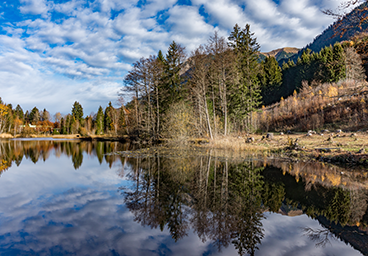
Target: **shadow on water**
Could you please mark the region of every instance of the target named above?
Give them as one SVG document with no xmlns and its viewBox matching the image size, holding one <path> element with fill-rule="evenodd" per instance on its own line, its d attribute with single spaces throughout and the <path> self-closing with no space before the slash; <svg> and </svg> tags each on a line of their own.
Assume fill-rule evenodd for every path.
<svg viewBox="0 0 368 256">
<path fill-rule="evenodd" d="M 339 239 L 349 244 L 364 254 L 368 256 L 368 224 L 366 172 L 352 172 L 337 167 L 327 166 L 317 163 L 293 163 L 271 159 L 254 159 L 249 161 L 218 159 L 209 150 L 207 155 L 196 156 L 180 153 L 180 157 L 169 157 L 158 152 L 149 156 L 130 158 L 108 153 L 133 149 L 130 145 L 112 142 L 49 141 L 0 141 L 0 172 L 4 172 L 13 164 L 20 165 L 24 158 L 29 158 L 32 162 L 45 161 L 49 158 L 51 150 L 58 156 L 65 154 L 71 158 L 74 168 L 78 169 L 83 164 L 83 154 L 96 156 L 100 164 L 105 160 L 110 166 L 116 161 L 120 161 L 132 171 L 124 174 L 131 182 L 126 186 L 119 189 L 129 210 L 134 216 L 134 220 L 144 226 L 163 230 L 167 228 L 173 240 L 178 241 L 187 236 L 190 229 L 195 232 L 202 242 L 209 241 L 220 251 L 232 244 L 240 255 L 254 255 L 261 243 L 265 233 L 262 223 L 268 212 L 291 216 L 306 214 L 317 221 L 322 225 L 322 229 L 303 228 L 302 232 L 318 246 L 322 247 L 329 243 L 331 239 Z"/>
</svg>

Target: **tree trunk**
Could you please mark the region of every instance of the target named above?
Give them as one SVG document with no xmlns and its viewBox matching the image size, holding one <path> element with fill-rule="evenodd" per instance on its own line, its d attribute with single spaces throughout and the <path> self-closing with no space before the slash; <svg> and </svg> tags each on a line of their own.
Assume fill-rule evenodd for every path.
<svg viewBox="0 0 368 256">
<path fill-rule="evenodd" d="M 204 95 L 205 111 L 207 122 L 209 132 L 211 140 L 213 139 L 212 131 L 211 127 L 210 120 L 209 116 L 207 103 L 206 96 Z"/>
</svg>

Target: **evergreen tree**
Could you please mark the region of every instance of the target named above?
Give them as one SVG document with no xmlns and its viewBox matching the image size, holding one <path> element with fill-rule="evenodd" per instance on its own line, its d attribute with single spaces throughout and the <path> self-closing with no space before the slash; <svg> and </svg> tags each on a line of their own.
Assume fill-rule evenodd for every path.
<svg viewBox="0 0 368 256">
<path fill-rule="evenodd" d="M 269 101 L 278 90 L 279 90 L 282 83 L 282 71 L 277 61 L 274 57 L 270 56 L 272 57 L 267 57 L 263 63 L 262 61 L 262 73 L 260 73 L 259 78 L 261 85 L 262 89 L 262 93 L 263 103 L 265 104 L 269 103 Z M 285 70 L 289 67 L 285 67 L 289 64 L 284 63 L 284 70 Z"/>
<path fill-rule="evenodd" d="M 263 64 L 263 76 L 262 87 L 265 88 L 273 88 L 278 87 L 281 85 L 282 81 L 282 73 L 277 61 L 274 56 L 273 58 L 272 56 L 266 58 L 264 63 Z"/>
<path fill-rule="evenodd" d="M 104 115 L 104 128 L 105 132 L 108 132 L 112 130 L 113 120 L 112 116 L 113 114 L 114 109 L 110 100 L 108 107 L 106 107 Z"/>
<path fill-rule="evenodd" d="M 60 122 L 61 127 L 60 125 L 60 133 L 63 134 L 67 134 L 66 126 L 65 124 L 65 120 L 62 116 Z"/>
<path fill-rule="evenodd" d="M 163 79 L 164 84 L 163 86 L 165 91 L 166 97 L 163 98 L 163 102 L 161 104 L 161 110 L 166 111 L 172 104 L 177 102 L 185 97 L 185 89 L 183 86 L 183 79 L 181 75 L 181 70 L 185 59 L 184 48 L 180 45 L 173 41 L 170 45 L 165 59 L 163 63 L 164 65 L 164 70 Z"/>
<path fill-rule="evenodd" d="M 29 121 L 34 124 L 37 124 L 40 119 L 40 116 L 39 111 L 37 107 L 34 107 L 31 111 L 31 113 L 29 115 Z"/>
<path fill-rule="evenodd" d="M 43 121 L 50 121 L 50 114 L 45 108 L 42 112 L 41 119 Z"/>
<path fill-rule="evenodd" d="M 76 119 L 74 120 L 78 120 L 80 124 L 82 122 L 83 114 L 83 109 L 80 103 L 76 101 L 75 101 L 72 108 L 72 116 Z"/>
<path fill-rule="evenodd" d="M 335 76 L 333 66 L 333 58 L 332 47 L 328 47 L 326 46 L 325 48 L 321 50 L 320 55 L 322 67 L 320 69 L 320 73 L 321 81 L 324 82 L 333 82 L 333 80 Z"/>
<path fill-rule="evenodd" d="M 236 55 L 236 66 L 237 76 L 234 82 L 231 94 L 230 112 L 236 119 L 244 121 L 247 117 L 247 129 L 252 125 L 251 112 L 256 110 L 261 101 L 261 93 L 259 81 L 257 77 L 260 71 L 260 65 L 258 62 L 259 45 L 254 37 L 254 33 L 250 33 L 250 26 L 248 23 L 242 31 L 236 23 L 233 31 L 228 39 L 230 41 L 229 45 L 233 48 Z"/>
<path fill-rule="evenodd" d="M 294 61 L 290 59 L 289 59 L 288 63 L 287 63 L 289 67 L 294 67 L 295 65 Z"/>
<path fill-rule="evenodd" d="M 16 117 L 17 117 L 21 120 L 24 121 L 24 114 L 23 110 L 20 106 L 19 104 L 18 104 L 15 109 L 14 113 Z"/>
<path fill-rule="evenodd" d="M 24 113 L 24 118 L 25 122 L 30 123 L 31 122 L 30 118 L 30 114 L 28 110 L 27 109 L 25 115 Z"/>
<path fill-rule="evenodd" d="M 14 127 L 14 115 L 13 111 L 12 106 L 13 105 L 9 104 L 7 106 L 7 112 L 6 121 L 7 119 L 6 124 L 7 124 L 6 127 L 7 132 L 10 133 L 11 131 Z"/>
<path fill-rule="evenodd" d="M 66 128 L 66 134 L 70 134 L 71 132 L 71 116 L 69 113 L 66 118 L 65 126 Z"/>
<path fill-rule="evenodd" d="M 311 61 L 311 55 L 310 57 L 311 50 L 307 48 L 305 51 L 303 51 L 301 58 L 302 64 L 306 64 L 309 65 Z"/>
<path fill-rule="evenodd" d="M 333 67 L 334 71 L 333 82 L 337 82 L 340 80 L 345 78 L 346 74 L 345 63 L 345 59 L 344 50 L 340 43 L 336 42 L 333 47 Z"/>
<path fill-rule="evenodd" d="M 96 118 L 96 134 L 98 135 L 103 134 L 104 130 L 104 115 L 102 107 L 100 106 L 97 113 Z"/>
</svg>

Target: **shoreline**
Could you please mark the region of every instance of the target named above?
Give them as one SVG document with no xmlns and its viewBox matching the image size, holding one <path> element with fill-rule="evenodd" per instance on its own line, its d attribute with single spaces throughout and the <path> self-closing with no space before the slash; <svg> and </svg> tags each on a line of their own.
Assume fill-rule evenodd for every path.
<svg viewBox="0 0 368 256">
<path fill-rule="evenodd" d="M 364 132 L 348 133 L 341 132 L 337 133 L 332 133 L 308 135 L 305 133 L 296 133 L 283 135 L 278 133 L 271 133 L 273 138 L 267 139 L 265 135 L 249 134 L 246 136 L 218 136 L 212 140 L 205 138 L 188 139 L 179 141 L 171 140 L 160 140 L 160 144 L 172 145 L 176 146 L 185 145 L 205 149 L 213 149 L 229 151 L 240 157 L 254 153 L 265 155 L 276 154 L 294 160 L 306 160 L 330 163 L 346 167 L 353 166 L 368 166 L 368 154 L 366 154 L 366 146 L 368 151 L 368 133 Z M 125 136 L 96 135 L 82 136 L 77 133 L 72 135 L 32 135 L 27 138 L 54 139 L 76 139 L 84 141 L 117 141 L 123 143 L 131 143 L 144 146 L 150 143 L 133 136 L 123 135 Z M 13 136 L 9 134 L 0 134 L 0 139 L 7 139 L 23 138 L 19 136 Z"/>
</svg>

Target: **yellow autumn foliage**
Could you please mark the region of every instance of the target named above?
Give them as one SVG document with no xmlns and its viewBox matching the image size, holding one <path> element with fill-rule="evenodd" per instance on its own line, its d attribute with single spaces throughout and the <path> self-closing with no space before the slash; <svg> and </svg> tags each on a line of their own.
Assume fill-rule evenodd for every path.
<svg viewBox="0 0 368 256">
<path fill-rule="evenodd" d="M 335 87 L 331 85 L 328 87 L 328 97 L 334 97 L 338 96 L 338 88 Z"/>
<path fill-rule="evenodd" d="M 326 173 L 326 177 L 328 181 L 330 181 L 332 185 L 337 186 L 341 184 L 341 176 L 333 174 L 334 173 Z"/>
</svg>

